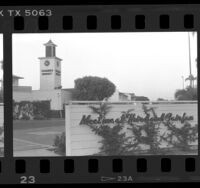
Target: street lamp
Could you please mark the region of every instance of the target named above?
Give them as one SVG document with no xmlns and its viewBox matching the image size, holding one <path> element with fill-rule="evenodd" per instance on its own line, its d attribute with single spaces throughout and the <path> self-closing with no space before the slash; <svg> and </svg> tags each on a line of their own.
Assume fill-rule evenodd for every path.
<svg viewBox="0 0 200 188">
<path fill-rule="evenodd" d="M 58 105 L 60 116 L 61 119 L 62 117 L 62 108 L 61 104 L 62 106 L 61 97 L 61 93 L 59 92 L 57 93 L 58 99 Z"/>
<path fill-rule="evenodd" d="M 182 77 L 182 85 L 184 91 L 184 76 L 180 76 Z"/>
</svg>

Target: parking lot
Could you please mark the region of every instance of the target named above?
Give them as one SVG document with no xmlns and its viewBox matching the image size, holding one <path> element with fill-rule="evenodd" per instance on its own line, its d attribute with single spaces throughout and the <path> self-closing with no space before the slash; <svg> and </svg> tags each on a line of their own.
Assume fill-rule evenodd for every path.
<svg viewBox="0 0 200 188">
<path fill-rule="evenodd" d="M 64 120 L 65 119 L 52 119 L 48 120 L 17 120 L 13 121 L 13 126 L 14 130 L 13 134 L 14 136 L 13 140 L 14 150 L 14 156 L 52 156 L 56 155 L 53 151 L 49 151 L 49 149 L 52 149 L 54 141 L 55 136 L 60 134 L 65 131 Z"/>
</svg>

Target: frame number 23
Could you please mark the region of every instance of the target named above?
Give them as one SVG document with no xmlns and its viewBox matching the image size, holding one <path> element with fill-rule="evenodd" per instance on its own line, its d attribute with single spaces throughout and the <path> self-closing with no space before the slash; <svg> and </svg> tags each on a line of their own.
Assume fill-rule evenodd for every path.
<svg viewBox="0 0 200 188">
<path fill-rule="evenodd" d="M 20 179 L 20 183 L 23 184 L 34 184 L 36 181 L 35 176 L 21 176 Z"/>
</svg>

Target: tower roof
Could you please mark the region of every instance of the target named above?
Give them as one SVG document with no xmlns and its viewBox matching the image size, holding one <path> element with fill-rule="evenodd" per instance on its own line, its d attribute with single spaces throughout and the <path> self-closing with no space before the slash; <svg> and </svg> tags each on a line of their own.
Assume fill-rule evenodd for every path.
<svg viewBox="0 0 200 188">
<path fill-rule="evenodd" d="M 51 40 L 51 39 L 46 43 L 43 45 L 48 46 L 56 46 L 54 47 L 58 46 L 54 44 Z"/>
</svg>

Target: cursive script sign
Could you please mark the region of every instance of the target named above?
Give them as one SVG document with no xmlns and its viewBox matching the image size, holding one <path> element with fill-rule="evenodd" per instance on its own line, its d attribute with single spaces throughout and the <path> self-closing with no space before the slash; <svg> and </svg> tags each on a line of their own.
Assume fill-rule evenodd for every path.
<svg viewBox="0 0 200 188">
<path fill-rule="evenodd" d="M 182 123 L 183 123 L 186 121 L 190 121 L 194 120 L 194 117 L 192 116 L 187 116 L 186 113 L 183 113 L 183 115 L 174 115 L 171 113 L 163 113 L 159 116 L 156 116 L 152 117 L 148 114 L 147 114 L 143 117 L 140 116 L 135 114 L 136 113 L 130 113 L 132 114 L 121 115 L 121 117 L 119 118 L 113 119 L 115 118 L 104 118 L 103 121 L 100 117 L 96 119 L 92 119 L 91 115 L 83 115 L 79 125 L 88 125 L 104 123 L 121 123 L 125 121 L 127 121 L 127 123 L 142 122 L 152 121 L 154 122 L 171 121 L 178 121 Z"/>
</svg>

